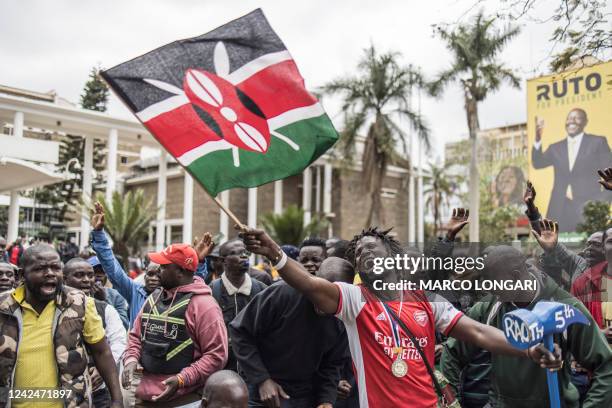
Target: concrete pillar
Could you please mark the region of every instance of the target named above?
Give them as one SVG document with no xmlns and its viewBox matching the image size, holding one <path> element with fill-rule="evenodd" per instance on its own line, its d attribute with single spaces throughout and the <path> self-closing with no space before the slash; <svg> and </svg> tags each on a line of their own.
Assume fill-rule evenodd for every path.
<svg viewBox="0 0 612 408">
<path fill-rule="evenodd" d="M 331 213 L 332 211 L 332 165 L 327 162 L 324 166 L 324 178 L 323 207 L 323 211 L 326 215 Z"/>
<path fill-rule="evenodd" d="M 18 191 L 10 191 L 9 217 L 8 222 L 7 240 L 10 244 L 16 239 L 18 235 L 20 206 L 19 205 L 19 195 Z M 13 124 L 13 136 L 18 137 L 23 137 L 24 120 L 24 116 L 23 112 L 15 112 Z"/>
<path fill-rule="evenodd" d="M 19 212 L 20 208 L 19 203 L 19 195 L 18 191 L 11 191 L 10 196 L 9 215 L 8 222 L 7 241 L 9 244 L 13 242 L 17 238 L 18 234 L 19 220 Z"/>
<path fill-rule="evenodd" d="M 227 214 L 222 210 L 220 210 L 220 225 L 219 229 L 223 236 L 221 243 L 227 241 L 229 232 L 229 218 Z M 231 191 L 227 190 L 220 193 L 220 199 L 223 204 L 226 208 L 230 208 L 230 192 Z"/>
<path fill-rule="evenodd" d="M 253 187 L 248 189 L 248 207 L 247 226 L 251 228 L 257 228 L 257 187 Z M 256 258 L 255 254 L 251 254 L 249 259 L 251 266 L 255 265 Z"/>
<path fill-rule="evenodd" d="M 107 202 L 110 203 L 111 201 L 113 192 L 116 190 L 117 178 L 117 160 L 118 138 L 118 133 L 117 129 L 110 129 L 108 137 L 108 145 L 107 168 L 107 178 L 105 196 Z"/>
<path fill-rule="evenodd" d="M 17 137 L 23 137 L 24 121 L 24 116 L 23 112 L 15 112 L 14 116 L 13 127 L 13 135 Z"/>
<path fill-rule="evenodd" d="M 248 189 L 248 208 L 247 225 L 252 228 L 256 228 L 257 224 L 257 187 L 253 187 Z"/>
<path fill-rule="evenodd" d="M 183 211 L 183 234 L 182 239 L 183 243 L 191 244 L 193 239 L 193 233 L 192 229 L 193 219 L 193 205 L 194 183 L 192 176 L 185 170 L 184 179 L 184 188 Z"/>
<path fill-rule="evenodd" d="M 94 141 L 92 137 L 85 136 L 84 139 L 85 144 L 84 149 L 84 154 L 82 188 L 82 197 L 84 202 L 93 202 L 92 192 L 93 172 L 93 155 Z M 90 230 L 89 215 L 89 209 L 84 206 L 83 205 L 81 221 L 80 246 L 83 248 L 88 245 L 89 234 Z"/>
<path fill-rule="evenodd" d="M 303 173 L 303 197 L 302 207 L 304 211 L 304 220 L 303 218 L 304 225 L 308 225 L 311 221 L 312 215 L 311 211 L 312 191 L 312 172 L 311 168 L 306 168 Z"/>
<path fill-rule="evenodd" d="M 331 163 L 325 163 L 323 173 L 323 211 L 326 216 L 332 213 L 332 171 L 333 169 Z M 328 238 L 331 238 L 333 235 L 333 231 L 331 219 L 329 219 L 328 232 Z"/>
<path fill-rule="evenodd" d="M 319 214 L 321 210 L 321 166 L 317 166 L 316 168 L 315 185 L 315 211 L 318 215 Z"/>
<path fill-rule="evenodd" d="M 167 153 L 162 148 L 159 159 L 159 173 L 157 197 L 157 208 L 158 206 L 156 225 L 156 251 L 159 251 L 163 249 L 165 244 L 165 228 L 166 206 L 167 176 Z"/>
<path fill-rule="evenodd" d="M 278 214 L 282 213 L 283 208 L 283 181 L 282 179 L 280 180 L 276 180 L 274 183 L 274 214 Z"/>
</svg>

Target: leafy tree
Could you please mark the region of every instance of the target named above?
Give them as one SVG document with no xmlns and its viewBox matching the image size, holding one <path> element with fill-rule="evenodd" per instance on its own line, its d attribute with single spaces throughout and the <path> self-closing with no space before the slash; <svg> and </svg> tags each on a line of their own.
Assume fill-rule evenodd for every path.
<svg viewBox="0 0 612 408">
<path fill-rule="evenodd" d="M 83 109 L 87 109 L 102 112 L 106 112 L 109 93 L 109 88 L 99 75 L 102 67 L 98 66 L 92 68 L 89 75 L 89 80 L 86 82 L 83 93 L 80 99 L 80 104 Z"/>
<path fill-rule="evenodd" d="M 610 203 L 602 201 L 588 201 L 583 208 L 583 222 L 577 226 L 577 231 L 586 233 L 587 235 L 597 231 L 602 231 L 612 227 L 612 218 L 610 215 Z"/>
<path fill-rule="evenodd" d="M 318 236 L 328 226 L 328 221 L 315 216 L 308 225 L 304 226 L 303 222 L 304 210 L 293 204 L 286 207 L 281 214 L 268 213 L 260 216 L 260 221 L 262 225 L 275 241 L 284 244 L 289 244 L 298 246 L 305 238 L 312 236 Z"/>
<path fill-rule="evenodd" d="M 398 124 L 398 119 L 405 117 L 429 149 L 429 131 L 420 115 L 411 110 L 409 101 L 411 89 L 423 83 L 420 73 L 411 67 L 403 67 L 398 63 L 399 53 L 388 53 L 378 54 L 373 45 L 364 51 L 364 55 L 357 65 L 358 76 L 338 78 L 324 85 L 321 90 L 323 94 L 341 94 L 343 99 L 342 111 L 344 116 L 344 124 L 337 149 L 340 151 L 344 160 L 351 161 L 355 158 L 358 135 L 362 129 L 367 128 L 364 148 L 361 158 L 363 166 L 364 185 L 370 196 L 370 207 L 364 226 L 378 225 L 384 222 L 384 217 L 381 198 L 382 183 L 388 165 L 400 160 L 396 150 L 397 144 L 401 142 L 407 154 L 407 134 Z"/>
<path fill-rule="evenodd" d="M 105 229 L 113 241 L 113 246 L 114 252 L 121 256 L 126 264 L 130 254 L 138 251 L 148 232 L 149 224 L 155 217 L 157 212 L 150 199 L 145 199 L 144 190 L 138 189 L 129 191 L 125 194 L 114 192 L 110 203 L 105 201 L 105 197 L 103 193 L 96 194 L 96 200 L 100 202 L 104 208 L 105 220 Z"/>
<path fill-rule="evenodd" d="M 470 23 L 459 25 L 453 30 L 438 25 L 436 33 L 445 43 L 452 55 L 453 61 L 449 68 L 439 73 L 435 80 L 429 84 L 429 91 L 434 96 L 440 96 L 445 88 L 452 83 L 458 83 L 463 91 L 464 101 L 471 144 L 471 155 L 469 175 L 469 206 L 470 214 L 479 214 L 479 183 L 477 134 L 480 129 L 478 113 L 478 104 L 486 99 L 489 94 L 499 89 L 503 82 L 508 82 L 512 87 L 520 88 L 519 80 L 512 70 L 498 60 L 499 54 L 512 38 L 519 34 L 519 27 L 509 27 L 500 30 L 494 26 L 495 18 L 487 18 L 480 11 Z M 469 225 L 469 235 L 472 242 L 479 241 L 479 220 L 475 216 Z"/>
<path fill-rule="evenodd" d="M 610 30 L 610 13 L 605 0 L 558 0 L 554 2 L 534 0 L 496 0 L 491 6 L 495 8 L 498 17 L 512 21 L 540 23 L 554 22 L 555 26 L 550 36 L 551 51 L 552 59 L 549 64 L 553 72 L 560 72 L 572 66 L 581 67 L 589 64 L 589 58 L 594 57 L 604 60 L 608 60 L 612 46 L 612 30 Z M 475 0 L 472 7 L 486 5 L 487 0 Z M 554 54 L 554 50 L 563 46 L 563 51 Z"/>
</svg>

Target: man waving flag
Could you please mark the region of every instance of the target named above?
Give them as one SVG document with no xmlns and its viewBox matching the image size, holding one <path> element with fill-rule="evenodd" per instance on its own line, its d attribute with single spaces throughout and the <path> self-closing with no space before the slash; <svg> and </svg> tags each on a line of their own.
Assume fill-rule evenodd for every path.
<svg viewBox="0 0 612 408">
<path fill-rule="evenodd" d="M 308 91 L 294 61 L 282 42 L 270 26 L 261 10 L 259 9 L 203 35 L 171 43 L 103 72 L 104 79 L 169 153 L 197 179 L 212 197 L 222 191 L 236 187 L 252 187 L 300 173 L 336 142 L 338 135 L 321 105 Z"/>
</svg>

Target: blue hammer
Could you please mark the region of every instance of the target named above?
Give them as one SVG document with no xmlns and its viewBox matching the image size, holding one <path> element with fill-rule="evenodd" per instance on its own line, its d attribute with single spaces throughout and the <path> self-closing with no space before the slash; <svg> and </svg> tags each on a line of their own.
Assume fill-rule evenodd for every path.
<svg viewBox="0 0 612 408">
<path fill-rule="evenodd" d="M 571 324 L 581 324 L 590 325 L 589 320 L 577 309 L 569 305 L 557 302 L 539 301 L 531 311 L 526 309 L 519 309 L 505 314 L 503 318 L 504 333 L 510 344 L 519 349 L 525 350 L 543 341 L 545 346 L 549 351 L 554 352 L 553 334 L 565 331 Z M 550 403 L 551 408 L 561 408 L 557 373 L 546 369 Z"/>
</svg>

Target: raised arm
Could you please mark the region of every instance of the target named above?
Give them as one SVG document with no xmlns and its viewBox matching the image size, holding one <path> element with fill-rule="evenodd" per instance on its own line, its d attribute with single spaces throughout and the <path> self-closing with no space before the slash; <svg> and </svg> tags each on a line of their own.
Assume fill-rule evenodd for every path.
<svg viewBox="0 0 612 408">
<path fill-rule="evenodd" d="M 130 279 L 116 259 L 104 231 L 104 211 L 102 205 L 96 201 L 95 206 L 94 214 L 91 219 L 91 223 L 93 227 L 91 234 L 91 244 L 101 264 L 104 271 L 115 289 L 125 298 L 128 303 L 132 303 L 132 287 L 138 285 L 131 279 Z"/>
<path fill-rule="evenodd" d="M 287 257 L 282 250 L 263 230 L 254 229 L 250 229 L 240 234 L 248 251 L 267 257 L 276 268 L 281 276 L 288 284 L 304 294 L 320 311 L 329 314 L 333 314 L 337 313 L 340 298 L 339 289 L 336 285 L 326 280 L 311 275 L 297 262 Z"/>
<path fill-rule="evenodd" d="M 562 244 L 558 242 L 559 227 L 557 222 L 547 219 L 539 220 L 539 231 L 533 229 L 532 233 L 541 247 L 545 252 L 545 257 L 550 257 L 565 269 L 570 275 L 572 282 L 588 268 L 587 261 L 582 257 L 569 250 Z"/>
<path fill-rule="evenodd" d="M 525 190 L 523 198 L 525 204 L 527 208 L 525 213 L 529 220 L 532 229 L 536 231 L 536 232 L 540 232 L 539 227 L 539 222 L 541 219 L 541 215 L 535 203 L 536 192 L 535 188 L 531 182 L 527 181 Z"/>
<path fill-rule="evenodd" d="M 548 351 L 541 343 L 526 350 L 521 350 L 514 347 L 507 341 L 502 331 L 496 328 L 481 323 L 474 320 L 467 316 L 462 316 L 450 331 L 449 335 L 461 341 L 467 342 L 489 351 L 494 354 L 499 354 L 517 357 L 524 357 L 529 358 L 540 365 L 543 368 L 549 368 L 556 371 L 562 367 L 562 362 L 560 350 L 555 343 L 555 354 Z"/>
</svg>

